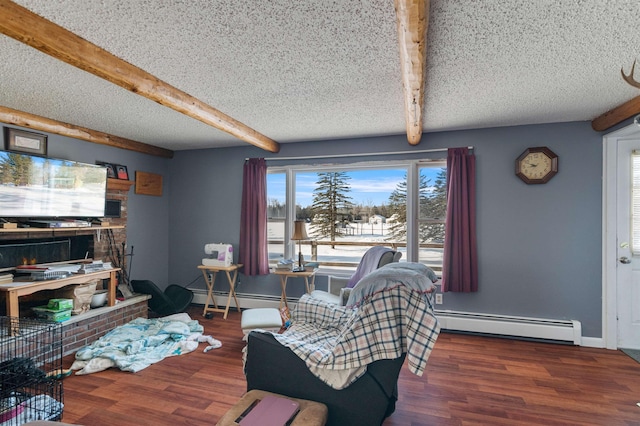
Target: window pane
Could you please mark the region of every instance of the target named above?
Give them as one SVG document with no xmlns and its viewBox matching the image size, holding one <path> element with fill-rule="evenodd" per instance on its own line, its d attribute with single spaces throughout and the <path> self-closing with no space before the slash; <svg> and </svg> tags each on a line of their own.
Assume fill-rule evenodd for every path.
<svg viewBox="0 0 640 426">
<path fill-rule="evenodd" d="M 285 246 L 284 235 L 286 212 L 286 173 L 267 173 L 267 231 L 269 262 L 274 263 L 284 258 Z"/>
<path fill-rule="evenodd" d="M 446 168 L 426 167 L 421 167 L 419 176 L 419 242 L 420 246 L 419 251 L 419 262 L 423 263 L 435 270 L 439 272 L 442 270 L 444 237 L 446 212 Z"/>
<path fill-rule="evenodd" d="M 420 170 L 420 219 L 440 219 L 443 223 L 446 216 L 446 168 L 421 167 Z"/>
<path fill-rule="evenodd" d="M 311 259 L 335 268 L 343 267 L 352 270 L 357 266 L 365 251 L 374 245 L 384 244 L 392 247 L 399 241 L 406 241 L 405 223 L 398 224 L 392 220 L 394 210 L 390 203 L 391 195 L 400 183 L 405 182 L 404 198 L 399 201 L 402 218 L 406 217 L 406 169 L 384 169 L 372 169 L 299 172 L 295 174 L 297 219 L 307 220 L 307 231 L 312 241 L 302 243 L 302 251 L 307 261 Z M 392 232 L 392 226 L 403 230 L 397 235 Z"/>
<path fill-rule="evenodd" d="M 640 152 L 634 151 L 632 155 L 632 253 L 636 255 L 640 254 Z"/>
</svg>

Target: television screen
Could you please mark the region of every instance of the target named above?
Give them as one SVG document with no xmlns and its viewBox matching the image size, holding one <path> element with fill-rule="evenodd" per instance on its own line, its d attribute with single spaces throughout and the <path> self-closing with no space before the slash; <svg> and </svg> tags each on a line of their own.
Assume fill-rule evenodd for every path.
<svg viewBox="0 0 640 426">
<path fill-rule="evenodd" d="M 79 218 L 104 217 L 107 176 L 107 167 L 64 160 L 38 157 L 10 152 L 0 151 L 0 217 L 6 218 L 21 217 L 28 218 L 51 217 L 68 217 Z"/>
</svg>

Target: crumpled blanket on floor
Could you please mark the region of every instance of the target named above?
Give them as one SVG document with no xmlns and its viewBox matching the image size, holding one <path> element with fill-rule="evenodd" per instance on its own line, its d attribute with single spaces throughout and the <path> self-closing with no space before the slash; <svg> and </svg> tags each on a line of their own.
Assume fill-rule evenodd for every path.
<svg viewBox="0 0 640 426">
<path fill-rule="evenodd" d="M 154 319 L 138 318 L 124 325 L 117 327 L 93 343 L 78 350 L 75 355 L 76 359 L 71 367 L 72 370 L 77 370 L 76 375 L 88 374 L 104 370 L 111 367 L 117 367 L 124 371 L 137 372 L 167 357 L 179 355 L 194 351 L 198 346 L 198 342 L 208 342 L 211 347 L 220 347 L 221 343 L 210 336 L 203 336 L 204 329 L 197 320 L 192 320 L 187 313 Z"/>
</svg>

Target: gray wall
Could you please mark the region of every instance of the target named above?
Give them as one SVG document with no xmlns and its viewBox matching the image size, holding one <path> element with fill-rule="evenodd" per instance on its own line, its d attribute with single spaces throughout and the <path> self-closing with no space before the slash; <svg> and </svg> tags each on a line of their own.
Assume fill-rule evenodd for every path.
<svg viewBox="0 0 640 426">
<path fill-rule="evenodd" d="M 72 160 L 93 164 L 97 161 L 109 162 L 127 166 L 130 179 L 134 180 L 136 170 L 161 174 L 163 178 L 163 193 L 162 197 L 135 194 L 134 187 L 130 188 L 128 200 L 127 253 L 134 247 L 134 254 L 131 264 L 131 278 L 136 279 L 150 279 L 161 284 L 166 283 L 169 269 L 167 260 L 169 242 L 168 237 L 169 195 L 168 190 L 169 184 L 168 167 L 169 159 L 158 157 L 86 142 L 53 134 L 48 134 L 48 157 Z"/>
<path fill-rule="evenodd" d="M 196 288 L 205 288 L 197 268 L 204 254 L 204 243 L 227 242 L 238 248 L 242 181 L 242 166 L 246 157 L 300 156 L 393 151 L 409 151 L 474 145 L 477 164 L 477 218 L 479 261 L 479 292 L 470 294 L 445 293 L 443 309 L 581 321 L 585 337 L 601 337 L 601 219 L 602 135 L 592 130 L 589 122 L 577 122 L 424 134 L 420 146 L 410 147 L 403 136 L 396 136 L 335 141 L 282 144 L 280 154 L 270 154 L 250 146 L 234 148 L 177 152 L 169 167 L 171 200 L 169 218 L 169 281 Z M 559 156 L 559 173 L 546 185 L 527 185 L 514 175 L 515 160 L 526 148 L 546 145 Z M 240 293 L 280 294 L 277 277 L 241 277 Z M 302 295 L 302 285 L 290 285 L 287 290 L 288 296 Z M 227 283 L 222 280 L 216 283 L 217 288 L 224 289 Z M 318 288 L 325 284 L 318 278 Z"/>
<path fill-rule="evenodd" d="M 132 187 L 129 196 L 128 244 L 134 247 L 132 279 L 152 279 L 163 287 L 171 283 L 202 289 L 206 286 L 197 267 L 204 255 L 203 245 L 212 242 L 228 242 L 238 248 L 243 164 L 246 157 L 303 156 L 371 152 L 406 151 L 465 146 L 474 146 L 477 163 L 477 212 L 479 263 L 479 292 L 471 294 L 445 293 L 443 309 L 561 319 L 581 320 L 584 337 L 601 337 L 601 222 L 602 134 L 593 131 L 588 122 L 578 122 L 424 134 L 421 145 L 410 147 L 403 136 L 282 144 L 280 154 L 270 154 L 251 146 L 223 149 L 180 151 L 171 160 L 57 136 L 49 134 L 49 156 L 92 163 L 98 160 L 126 165 L 132 178 L 136 170 L 158 173 L 163 176 L 163 197 L 136 195 Z M 559 172 L 547 185 L 526 185 L 514 175 L 514 161 L 525 149 L 534 146 L 547 146 L 559 155 Z M 279 296 L 279 284 L 276 277 L 241 277 L 238 292 Z M 291 284 L 286 291 L 293 298 L 302 294 L 304 286 Z M 227 283 L 221 280 L 215 285 L 222 290 Z M 318 278 L 318 287 L 326 286 L 326 280 Z"/>
</svg>

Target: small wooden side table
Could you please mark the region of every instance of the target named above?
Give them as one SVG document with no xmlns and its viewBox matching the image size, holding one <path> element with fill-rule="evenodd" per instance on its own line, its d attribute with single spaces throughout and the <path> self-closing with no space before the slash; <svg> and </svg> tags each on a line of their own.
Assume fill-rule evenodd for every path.
<svg viewBox="0 0 640 426">
<path fill-rule="evenodd" d="M 237 279 L 238 269 L 242 267 L 242 264 L 234 264 L 228 267 L 220 266 L 209 266 L 201 265 L 197 267 L 202 271 L 206 283 L 208 287 L 208 293 L 204 307 L 203 316 L 207 314 L 207 312 L 215 312 L 224 313 L 223 318 L 227 319 L 228 312 L 230 307 L 231 297 L 235 300 L 237 310 L 240 311 L 239 303 L 235 291 L 235 284 Z M 230 286 L 226 307 L 223 309 L 218 307 L 213 296 L 213 291 L 217 273 L 221 271 L 225 272 Z M 209 307 L 210 303 L 213 304 L 214 308 Z"/>
<path fill-rule="evenodd" d="M 279 306 L 281 309 L 283 305 L 289 308 L 287 303 L 286 290 L 287 281 L 289 277 L 299 277 L 304 278 L 307 293 L 311 293 L 315 287 L 315 270 L 311 271 L 302 271 L 298 272 L 290 271 L 274 270 L 272 273 L 279 276 L 281 285 L 281 297 Z M 309 282 L 309 278 L 311 278 L 311 283 Z"/>
</svg>

